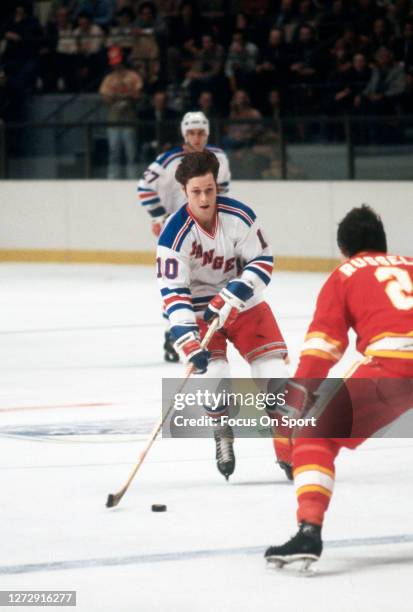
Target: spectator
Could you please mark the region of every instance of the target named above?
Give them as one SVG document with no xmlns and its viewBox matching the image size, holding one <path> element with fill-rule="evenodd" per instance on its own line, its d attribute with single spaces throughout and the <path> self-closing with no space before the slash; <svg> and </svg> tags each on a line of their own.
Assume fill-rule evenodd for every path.
<svg viewBox="0 0 413 612">
<path fill-rule="evenodd" d="M 325 10 L 318 21 L 317 29 L 320 41 L 323 41 L 326 47 L 333 43 L 337 38 L 342 36 L 344 28 L 350 20 L 350 15 L 346 8 L 343 0 L 334 0 L 330 8 Z"/>
<path fill-rule="evenodd" d="M 349 71 L 345 74 L 341 82 L 341 86 L 334 96 L 334 110 L 337 114 L 341 114 L 353 111 L 355 99 L 360 95 L 367 85 L 371 77 L 371 69 L 367 64 L 365 56 L 361 54 L 355 54 L 353 58 L 352 66 Z"/>
<path fill-rule="evenodd" d="M 121 48 L 123 54 L 124 62 L 127 63 L 134 43 L 133 28 L 133 23 L 135 19 L 135 14 L 131 7 L 125 7 L 116 12 L 116 23 L 110 28 L 108 37 L 106 41 L 106 47 L 117 46 Z"/>
<path fill-rule="evenodd" d="M 292 83 L 295 87 L 290 93 L 292 97 L 291 100 L 293 107 L 298 114 L 314 114 L 318 109 L 318 102 L 315 90 L 313 86 L 317 79 L 318 61 L 318 51 L 313 29 L 309 26 L 305 25 L 300 28 L 299 33 L 298 42 L 293 46 L 291 63 L 289 67 L 290 78 Z"/>
<path fill-rule="evenodd" d="M 279 89 L 271 89 L 268 94 L 265 104 L 263 108 L 263 114 L 266 119 L 272 119 L 276 121 L 280 118 L 281 112 L 281 95 Z"/>
<path fill-rule="evenodd" d="M 288 69 L 290 58 L 288 47 L 284 39 L 284 33 L 282 29 L 277 28 L 270 31 L 267 44 L 261 55 L 257 66 L 256 89 L 257 100 L 264 100 L 268 91 L 272 88 L 278 88 L 287 86 L 289 76 Z"/>
<path fill-rule="evenodd" d="M 153 95 L 151 108 L 140 112 L 139 117 L 143 124 L 140 132 L 143 144 L 143 154 L 145 161 L 151 160 L 158 154 L 175 146 L 180 137 L 177 131 L 178 119 L 180 115 L 175 111 L 169 108 L 167 104 L 167 93 L 163 90 L 159 90 Z"/>
<path fill-rule="evenodd" d="M 200 93 L 198 100 L 198 107 L 210 121 L 219 118 L 220 114 L 215 104 L 214 97 L 212 92 L 206 90 Z"/>
<path fill-rule="evenodd" d="M 179 14 L 171 20 L 169 43 L 167 53 L 168 77 L 170 81 L 175 82 L 181 81 L 184 77 L 184 75 L 191 67 L 196 49 L 200 45 L 202 22 L 196 3 L 189 0 L 184 0 L 181 4 L 179 10 Z"/>
<path fill-rule="evenodd" d="M 18 2 L 15 7 L 13 17 L 7 21 L 3 28 L 3 36 L 2 43 L 4 50 L 0 60 L 10 89 L 15 92 L 17 99 L 22 97 L 26 89 L 34 86 L 34 78 L 37 67 L 38 59 L 37 55 L 41 39 L 42 33 L 38 20 L 32 16 L 25 2 Z"/>
<path fill-rule="evenodd" d="M 372 33 L 369 37 L 370 41 L 370 48 L 372 53 L 374 53 L 381 47 L 385 47 L 390 48 L 393 41 L 394 37 L 391 26 L 388 21 L 384 18 L 381 17 L 374 20 L 372 28 Z"/>
<path fill-rule="evenodd" d="M 103 30 L 97 24 L 93 24 L 89 14 L 85 12 L 78 15 L 78 27 L 74 30 L 74 34 L 77 46 L 76 62 L 77 64 L 76 76 L 77 86 L 80 90 L 89 90 L 96 91 L 97 83 L 101 80 L 105 65 L 104 46 L 103 48 L 104 38 Z"/>
<path fill-rule="evenodd" d="M 261 114 L 257 109 L 252 108 L 249 96 L 244 90 L 239 90 L 234 93 L 231 101 L 229 119 L 234 122 L 227 129 L 227 134 L 223 140 L 224 148 L 235 150 L 251 146 L 256 140 L 262 129 L 261 122 Z"/>
<path fill-rule="evenodd" d="M 56 11 L 54 20 L 48 23 L 46 27 L 46 33 L 45 52 L 41 57 L 41 62 L 42 68 L 41 75 L 44 85 L 44 90 L 56 90 L 56 86 L 59 91 L 73 91 L 76 85 L 75 81 L 77 45 L 69 17 L 69 9 L 62 6 Z"/>
<path fill-rule="evenodd" d="M 160 73 L 160 42 L 163 41 L 166 34 L 166 27 L 164 21 L 158 16 L 156 6 L 151 2 L 144 2 L 139 5 L 137 18 L 134 24 L 134 38 L 133 47 L 131 55 L 131 63 L 134 68 L 141 76 L 147 88 L 152 91 L 158 82 Z"/>
<path fill-rule="evenodd" d="M 242 29 L 234 32 L 232 39 L 232 43 L 228 50 L 228 54 L 225 66 L 225 73 L 229 80 L 230 88 L 233 93 L 238 89 L 244 89 L 251 93 L 250 89 L 254 90 L 255 85 L 254 80 L 258 56 L 258 48 L 255 44 L 246 41 Z"/>
<path fill-rule="evenodd" d="M 69 20 L 73 23 L 75 20 L 77 15 L 80 11 L 80 4 L 81 0 L 52 0 L 50 6 L 47 20 L 49 24 L 56 22 L 58 10 L 62 8 L 67 9 Z"/>
<path fill-rule="evenodd" d="M 135 72 L 126 68 L 123 62 L 121 47 L 113 47 L 108 50 L 108 58 L 112 71 L 106 76 L 101 84 L 99 92 L 108 108 L 108 113 L 107 117 L 109 122 L 126 123 L 135 123 L 137 118 L 136 104 L 141 92 L 143 84 L 139 75 Z M 108 179 L 121 179 L 121 158 L 123 149 L 125 154 L 127 166 L 126 171 L 128 178 L 132 179 L 136 177 L 136 128 L 129 126 L 110 126 L 108 130 L 109 154 Z"/>
<path fill-rule="evenodd" d="M 211 91 L 215 94 L 225 95 L 227 93 L 222 90 L 223 82 L 223 69 L 225 53 L 223 47 L 216 42 L 212 35 L 208 34 L 203 34 L 201 41 L 201 49 L 194 49 L 194 62 L 192 68 L 185 74 L 185 85 L 189 86 L 192 103 L 195 104 L 201 92 L 206 89 Z"/>
<path fill-rule="evenodd" d="M 82 13 L 88 13 L 93 23 L 99 26 L 104 30 L 108 30 L 113 17 L 113 9 L 114 5 L 112 0 L 80 0 L 78 10 L 73 17 L 77 18 Z"/>
<path fill-rule="evenodd" d="M 413 74 L 413 21 L 407 21 L 404 26 L 403 32 L 403 36 L 398 38 L 394 41 L 393 48 L 396 61 L 403 63 L 406 73 Z"/>
<path fill-rule="evenodd" d="M 394 61 L 394 55 L 389 49 L 382 47 L 377 52 L 375 58 L 376 62 L 376 66 L 373 70 L 370 80 L 361 94 L 355 98 L 355 106 L 359 109 L 361 114 L 374 115 L 381 115 L 394 114 L 400 110 L 400 101 L 406 85 L 404 72 L 402 67 Z"/>
<path fill-rule="evenodd" d="M 295 8 L 294 0 L 281 0 L 280 10 L 277 17 L 275 21 L 275 27 L 283 29 L 285 35 L 285 39 L 287 43 L 291 42 L 298 19 Z"/>
</svg>

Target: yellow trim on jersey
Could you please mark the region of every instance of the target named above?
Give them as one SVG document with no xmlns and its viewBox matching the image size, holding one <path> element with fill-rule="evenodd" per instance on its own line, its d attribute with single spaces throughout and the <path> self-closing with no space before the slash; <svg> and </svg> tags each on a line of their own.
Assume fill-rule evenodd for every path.
<svg viewBox="0 0 413 612">
<path fill-rule="evenodd" d="M 299 474 L 306 471 L 317 471 L 325 474 L 329 476 L 334 479 L 335 475 L 334 476 L 334 472 L 329 469 L 317 464 L 307 464 L 293 470 L 294 477 Z"/>
<path fill-rule="evenodd" d="M 369 345 L 373 342 L 388 336 L 395 337 L 412 337 L 413 335 L 413 329 L 412 331 L 403 333 L 385 332 L 373 337 L 369 340 Z"/>
<path fill-rule="evenodd" d="M 308 355 L 315 356 L 316 356 L 326 360 L 329 360 L 335 362 L 339 360 L 331 354 L 327 352 L 316 349 L 306 349 L 302 351 L 301 352 L 300 357 Z"/>
<path fill-rule="evenodd" d="M 296 493 L 297 497 L 305 493 L 314 492 L 318 492 L 330 498 L 331 498 L 333 492 L 319 485 L 306 485 L 297 489 Z"/>
<path fill-rule="evenodd" d="M 341 349 L 342 345 L 342 342 L 334 339 L 328 335 L 322 332 L 310 332 L 312 333 L 308 333 L 305 337 L 305 340 L 315 337 L 317 338 L 321 338 L 334 345 Z"/>
<path fill-rule="evenodd" d="M 278 436 L 276 432 L 274 438 L 278 444 L 279 443 L 290 446 L 290 439 L 286 437 L 282 436 Z"/>
<path fill-rule="evenodd" d="M 390 358 L 407 359 L 413 359 L 413 351 L 391 350 L 370 350 L 372 351 L 367 350 L 365 354 L 369 356 L 382 357 Z"/>
</svg>

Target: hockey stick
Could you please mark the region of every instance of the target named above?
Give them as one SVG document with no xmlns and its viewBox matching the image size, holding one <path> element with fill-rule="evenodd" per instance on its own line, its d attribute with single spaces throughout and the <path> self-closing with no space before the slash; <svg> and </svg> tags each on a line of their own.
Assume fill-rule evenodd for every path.
<svg viewBox="0 0 413 612">
<path fill-rule="evenodd" d="M 109 494 L 105 506 L 109 508 L 117 506 L 129 487 L 131 483 L 142 464 L 164 423 L 175 406 L 172 402 L 165 414 L 161 416 L 155 425 L 145 446 L 139 456 L 138 460 L 125 484 L 121 490 L 114 494 Z M 204 338 L 201 343 L 201 348 L 206 348 L 210 341 L 218 326 L 218 317 L 216 317 L 209 326 Z M 191 364 L 187 371 L 184 379 L 175 394 L 181 393 L 184 388 L 187 381 L 194 371 L 194 366 Z"/>
</svg>

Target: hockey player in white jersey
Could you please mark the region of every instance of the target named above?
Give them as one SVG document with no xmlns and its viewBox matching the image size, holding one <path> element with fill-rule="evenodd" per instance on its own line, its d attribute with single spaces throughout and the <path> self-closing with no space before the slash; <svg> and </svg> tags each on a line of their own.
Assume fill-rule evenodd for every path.
<svg viewBox="0 0 413 612">
<path fill-rule="evenodd" d="M 288 376 L 285 360 L 287 356 L 287 348 L 270 307 L 264 300 L 263 291 L 270 281 L 273 267 L 273 259 L 270 248 L 254 212 L 250 207 L 229 197 L 218 195 L 217 181 L 219 166 L 216 156 L 210 150 L 186 155 L 177 168 L 176 178 L 183 187 L 187 202 L 167 222 L 160 236 L 157 251 L 157 272 L 164 306 L 169 318 L 171 334 L 174 340 L 174 346 L 185 362 L 191 362 L 195 367 L 196 373 L 219 379 L 229 377 L 229 371 L 226 353 L 228 340 L 232 343 L 251 366 L 253 379 L 265 379 Z M 227 478 L 234 472 L 235 458 L 233 451 L 233 433 L 230 427 L 218 425 L 217 419 L 214 434 L 217 450 L 217 468 Z M 208 323 L 216 316 L 219 320 L 219 328 L 209 343 L 208 351 L 202 349 L 200 342 L 207 329 Z M 223 406 L 217 410 L 210 411 L 209 416 L 218 417 L 225 413 L 227 407 Z"/>
<path fill-rule="evenodd" d="M 185 197 L 180 184 L 175 180 L 175 172 L 184 155 L 190 152 L 208 150 L 214 153 L 219 161 L 218 188 L 220 193 L 228 193 L 231 178 L 228 159 L 224 151 L 217 147 L 207 144 L 209 133 L 209 121 L 203 112 L 189 112 L 184 115 L 181 124 L 181 131 L 184 142 L 182 146 L 176 147 L 158 156 L 154 162 L 149 165 L 138 184 L 138 194 L 139 200 L 151 217 L 153 234 L 158 237 L 167 218 L 185 202 Z M 165 332 L 165 361 L 178 361 L 178 357 L 172 346 L 168 332 Z"/>
</svg>

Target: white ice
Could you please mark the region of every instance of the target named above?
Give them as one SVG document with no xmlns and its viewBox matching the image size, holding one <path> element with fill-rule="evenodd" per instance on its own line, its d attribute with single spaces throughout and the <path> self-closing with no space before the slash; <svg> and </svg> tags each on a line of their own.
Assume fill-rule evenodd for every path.
<svg viewBox="0 0 413 612">
<path fill-rule="evenodd" d="M 406 611 L 412 609 L 413 533 L 412 456 L 413 442 L 408 439 L 371 440 L 355 452 L 342 452 L 337 462 L 337 485 L 324 529 L 325 549 L 314 578 L 300 578 L 287 571 L 266 571 L 262 554 L 267 545 L 284 542 L 296 529 L 294 489 L 275 465 L 270 440 L 236 440 L 237 471 L 227 484 L 215 469 L 213 441 L 158 439 L 131 487 L 117 508 L 105 509 L 106 496 L 122 487 L 161 408 L 161 377 L 179 377 L 183 366 L 162 362 L 163 329 L 158 291 L 151 268 L 104 266 L 0 265 L 0 449 L 1 499 L 0 590 L 77 590 L 77 610 L 84 612 L 177 611 L 236 611 L 265 610 L 317 612 L 332 611 Z M 288 342 L 293 368 L 324 274 L 277 273 L 267 295 Z M 248 367 L 231 351 L 233 376 L 248 376 Z M 357 356 L 353 347 L 335 372 L 342 374 Z M 169 511 L 157 515 L 149 511 L 152 503 L 166 503 Z"/>
</svg>

